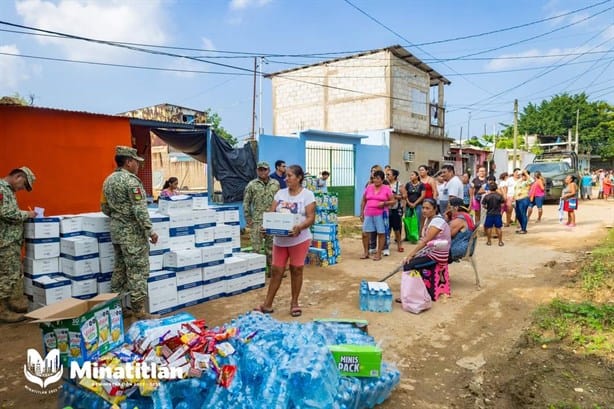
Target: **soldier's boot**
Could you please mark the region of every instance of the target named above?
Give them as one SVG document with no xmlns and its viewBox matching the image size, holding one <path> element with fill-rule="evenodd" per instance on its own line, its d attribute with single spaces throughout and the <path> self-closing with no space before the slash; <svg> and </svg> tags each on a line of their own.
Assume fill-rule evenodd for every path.
<svg viewBox="0 0 614 409">
<path fill-rule="evenodd" d="M 8 306 L 8 299 L 0 300 L 0 323 L 13 323 L 20 322 L 26 319 L 24 315 L 20 313 L 16 313 L 10 310 Z"/>
<path fill-rule="evenodd" d="M 156 319 L 161 318 L 161 315 L 155 314 L 151 314 L 146 311 L 144 306 L 146 302 L 140 303 L 134 303 L 133 301 L 132 305 L 133 315 L 137 320 L 141 320 Z"/>
<path fill-rule="evenodd" d="M 10 298 L 7 303 L 8 309 L 13 312 L 20 313 L 24 313 L 28 312 L 28 302 L 26 297 L 24 296 L 15 296 L 11 298 Z"/>
</svg>

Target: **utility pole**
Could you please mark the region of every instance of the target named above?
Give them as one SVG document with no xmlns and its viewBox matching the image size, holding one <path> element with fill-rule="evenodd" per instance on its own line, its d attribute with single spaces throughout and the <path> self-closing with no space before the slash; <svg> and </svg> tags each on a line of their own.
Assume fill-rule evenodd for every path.
<svg viewBox="0 0 614 409">
<path fill-rule="evenodd" d="M 577 109 L 576 123 L 575 132 L 575 153 L 578 154 L 579 150 L 579 109 Z"/>
<path fill-rule="evenodd" d="M 252 140 L 256 139 L 255 138 L 255 128 L 256 106 L 256 88 L 257 66 L 258 66 L 257 61 L 258 57 L 254 57 L 253 82 L 253 90 L 252 113 L 252 124 L 250 138 Z"/>
<path fill-rule="evenodd" d="M 518 145 L 517 147 L 518 141 L 518 101 L 516 98 L 514 101 L 514 111 L 513 134 L 513 169 L 517 169 L 517 151 Z"/>
<path fill-rule="evenodd" d="M 463 164 L 462 155 L 462 143 L 463 129 L 461 125 L 460 131 L 459 146 L 460 146 L 459 151 L 460 158 L 461 164 L 461 172 L 462 170 L 462 162 Z"/>
<path fill-rule="evenodd" d="M 262 56 L 260 57 L 259 74 L 259 96 L 258 100 L 259 104 L 259 116 L 258 114 L 259 124 L 258 135 L 261 135 L 263 133 L 262 118 L 262 100 L 263 92 L 262 81 L 263 79 L 262 70 L 264 63 L 264 57 Z"/>
</svg>

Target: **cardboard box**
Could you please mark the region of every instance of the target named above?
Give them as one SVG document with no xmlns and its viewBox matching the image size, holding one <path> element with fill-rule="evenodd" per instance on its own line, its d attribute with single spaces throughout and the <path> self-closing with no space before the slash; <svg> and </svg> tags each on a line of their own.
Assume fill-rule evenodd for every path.
<svg viewBox="0 0 614 409">
<path fill-rule="evenodd" d="M 111 274 L 114 270 L 114 266 L 115 258 L 116 257 L 113 256 L 109 257 L 105 257 L 99 258 L 99 261 L 100 273 L 105 274 Z"/>
<path fill-rule="evenodd" d="M 74 236 L 70 237 L 65 237 L 60 239 L 60 250 L 61 254 L 77 257 L 99 253 L 99 244 L 96 238 L 85 236 Z"/>
<path fill-rule="evenodd" d="M 188 270 L 193 268 L 200 267 L 202 263 L 202 255 L 200 249 L 193 249 L 189 250 L 173 251 L 164 254 L 164 264 L 165 268 L 169 268 L 176 271 L 183 270 Z"/>
<path fill-rule="evenodd" d="M 98 248 L 98 253 L 100 258 L 109 257 L 114 257 L 115 253 L 114 249 L 113 244 L 110 237 L 99 237 L 97 238 Z"/>
<path fill-rule="evenodd" d="M 218 298 L 225 296 L 226 284 L 225 280 L 221 280 L 213 283 L 204 284 L 202 287 L 202 291 L 203 299 L 207 299 L 210 300 Z"/>
<path fill-rule="evenodd" d="M 167 215 L 175 214 L 180 213 L 191 212 L 192 208 L 192 197 L 185 195 L 178 195 L 170 198 L 161 198 L 158 203 L 158 212 Z"/>
<path fill-rule="evenodd" d="M 191 195 L 192 199 L 192 209 L 195 210 L 200 210 L 207 209 L 209 208 L 208 199 L 208 194 L 206 193 L 199 193 Z"/>
<path fill-rule="evenodd" d="M 81 364 L 87 360 L 96 360 L 102 355 L 124 343 L 124 333 L 122 309 L 117 294 L 111 293 L 107 294 L 101 294 L 89 300 L 80 300 L 73 298 L 69 298 L 48 306 L 30 312 L 25 316 L 34 320 L 32 322 L 40 324 L 46 354 L 53 348 L 60 348 L 60 358 L 63 365 L 69 366 L 71 361 L 76 361 Z"/>
<path fill-rule="evenodd" d="M 71 278 L 79 277 L 99 273 L 100 271 L 100 263 L 98 255 L 91 255 L 89 256 L 82 256 L 73 258 L 69 256 L 64 256 L 60 258 L 61 267 L 63 273 Z"/>
<path fill-rule="evenodd" d="M 382 351 L 379 347 L 372 345 L 357 345 L 343 344 L 341 345 L 329 345 L 328 347 L 332 354 L 340 374 L 343 376 L 366 377 L 379 377 L 381 370 Z"/>
<path fill-rule="evenodd" d="M 110 233 L 110 218 L 105 215 L 101 212 L 95 212 L 93 213 L 88 213 L 82 214 L 82 225 L 83 231 L 92 233 L 97 234 Z"/>
<path fill-rule="evenodd" d="M 178 305 L 187 306 L 186 304 L 195 304 L 200 302 L 203 297 L 202 286 L 202 282 L 198 282 L 190 285 L 182 286 L 177 288 L 177 299 Z"/>
<path fill-rule="evenodd" d="M 195 247 L 202 247 L 213 246 L 215 243 L 215 227 L 207 227 L 205 228 L 195 228 L 194 232 L 195 242 Z"/>
<path fill-rule="evenodd" d="M 202 266 L 205 267 L 212 266 L 224 263 L 225 254 L 223 246 L 217 245 L 206 247 L 200 248 L 202 256 Z"/>
<path fill-rule="evenodd" d="M 202 268 L 199 268 L 176 272 L 176 281 L 178 287 L 185 285 L 201 282 L 203 278 L 202 273 Z"/>
<path fill-rule="evenodd" d="M 39 274 L 33 274 L 24 272 L 23 278 L 24 294 L 31 297 L 33 296 L 33 281 L 45 276 L 48 277 L 63 277 L 60 272 L 55 272 Z M 45 304 L 39 304 L 42 306 Z"/>
<path fill-rule="evenodd" d="M 33 275 L 40 275 L 52 273 L 57 273 L 61 271 L 59 261 L 59 257 L 53 257 L 55 258 L 39 259 L 25 258 L 23 263 L 24 267 L 24 272 Z"/>
<path fill-rule="evenodd" d="M 58 238 L 38 239 L 26 239 L 26 257 L 34 259 L 42 259 L 60 257 L 60 241 L 59 236 Z"/>
<path fill-rule="evenodd" d="M 300 224 L 300 215 L 293 213 L 267 212 L 263 212 L 263 226 L 267 234 L 275 235 L 286 236 L 290 233 L 294 226 Z"/>
<path fill-rule="evenodd" d="M 175 272 L 164 270 L 159 270 L 161 271 L 150 272 L 147 280 L 148 290 L 148 308 L 150 313 L 155 313 L 172 308 L 178 305 L 177 293 L 176 274 Z"/>
<path fill-rule="evenodd" d="M 252 253 L 240 252 L 234 254 L 234 257 L 238 257 L 246 260 L 247 265 L 246 267 L 246 271 L 259 271 L 266 268 L 266 257 L 264 254 Z"/>
<path fill-rule="evenodd" d="M 32 296 L 35 303 L 43 305 L 50 305 L 71 297 L 71 281 L 59 275 L 53 276 L 45 275 L 32 280 Z"/>
<path fill-rule="evenodd" d="M 227 279 L 234 278 L 232 277 L 244 274 L 247 270 L 247 260 L 237 257 L 228 257 L 230 258 L 225 258 L 224 263 L 225 271 L 225 275 Z"/>
<path fill-rule="evenodd" d="M 150 271 L 154 271 L 161 270 L 164 268 L 164 253 L 160 254 L 154 255 L 149 255 L 149 257 Z"/>
<path fill-rule="evenodd" d="M 97 276 L 97 290 L 98 294 L 109 293 L 111 292 L 111 274 L 109 273 L 102 273 Z"/>
<path fill-rule="evenodd" d="M 28 239 L 60 238 L 60 218 L 56 217 L 45 217 L 41 218 L 27 219 L 24 225 L 24 237 Z"/>
<path fill-rule="evenodd" d="M 81 235 L 83 230 L 82 225 L 82 217 L 78 215 L 63 215 L 59 216 L 60 220 L 60 237 L 69 237 L 74 236 Z"/>
<path fill-rule="evenodd" d="M 154 244 L 148 241 L 150 252 L 150 254 L 161 254 L 166 252 L 171 251 L 171 240 L 170 236 L 161 236 L 159 235 L 157 243 Z M 182 239 L 182 237 L 172 238 L 175 239 Z"/>
<path fill-rule="evenodd" d="M 215 226 L 217 222 L 216 211 L 212 209 L 206 209 L 202 210 L 197 210 L 193 211 L 193 223 L 195 229 L 211 227 Z"/>
<path fill-rule="evenodd" d="M 90 275 L 78 277 L 70 278 L 71 284 L 71 296 L 75 298 L 85 299 L 89 299 L 98 294 L 98 285 L 97 278 L 98 274 L 90 274 Z"/>
<path fill-rule="evenodd" d="M 214 228 L 214 240 L 216 244 L 228 242 L 232 241 L 232 230 L 231 226 L 223 224 L 217 224 Z"/>
<path fill-rule="evenodd" d="M 216 264 L 218 265 L 213 265 L 202 268 L 202 281 L 207 284 L 219 281 L 224 279 L 226 274 L 226 270 L 225 269 L 224 264 Z"/>
<path fill-rule="evenodd" d="M 168 245 L 171 251 L 175 251 L 190 250 L 195 247 L 195 238 L 193 234 L 192 235 L 178 236 L 169 238 L 169 243 Z M 150 249 L 154 249 L 156 247 L 150 247 Z"/>
</svg>

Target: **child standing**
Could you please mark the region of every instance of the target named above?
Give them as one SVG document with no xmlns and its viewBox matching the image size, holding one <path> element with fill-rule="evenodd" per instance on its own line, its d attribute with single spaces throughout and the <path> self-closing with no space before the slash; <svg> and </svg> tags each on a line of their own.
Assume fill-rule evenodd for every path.
<svg viewBox="0 0 614 409">
<path fill-rule="evenodd" d="M 484 227 L 486 231 L 487 239 L 487 245 L 490 246 L 494 227 L 498 238 L 498 245 L 503 247 L 504 243 L 502 237 L 502 207 L 505 203 L 505 199 L 497 190 L 497 185 L 496 181 L 489 181 L 488 190 L 482 199 L 482 205 L 486 210 L 486 216 L 484 224 Z"/>
</svg>

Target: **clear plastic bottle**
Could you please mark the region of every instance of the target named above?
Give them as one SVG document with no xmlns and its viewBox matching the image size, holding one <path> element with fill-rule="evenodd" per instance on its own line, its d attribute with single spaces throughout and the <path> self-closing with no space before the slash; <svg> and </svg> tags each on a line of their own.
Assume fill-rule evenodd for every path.
<svg viewBox="0 0 614 409">
<path fill-rule="evenodd" d="M 371 288 L 369 290 L 368 307 L 368 311 L 376 311 L 376 301 L 377 303 L 376 294 L 377 296 L 375 289 Z"/>
</svg>

